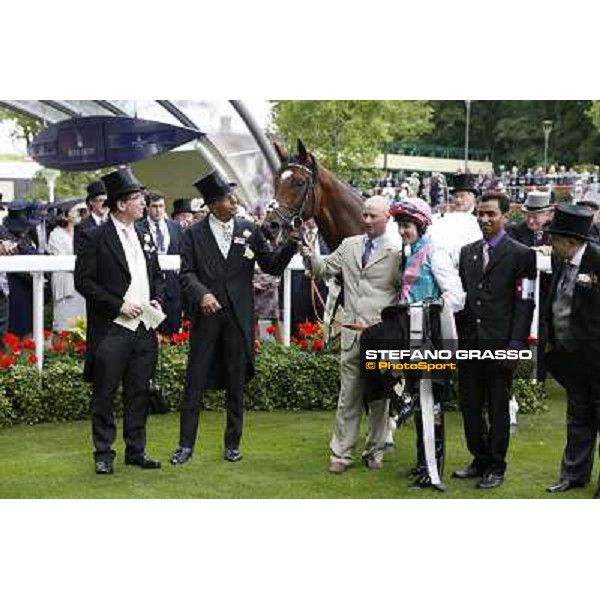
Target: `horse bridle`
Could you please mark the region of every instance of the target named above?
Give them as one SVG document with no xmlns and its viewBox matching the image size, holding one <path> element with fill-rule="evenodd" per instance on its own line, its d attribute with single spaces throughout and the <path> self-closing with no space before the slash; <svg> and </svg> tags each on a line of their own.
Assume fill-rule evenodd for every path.
<svg viewBox="0 0 600 600">
<path fill-rule="evenodd" d="M 299 195 L 300 200 L 299 207 L 292 210 L 287 207 L 278 206 L 273 208 L 273 212 L 288 228 L 295 229 L 299 229 L 304 223 L 307 220 L 314 216 L 316 205 L 315 185 L 317 178 L 317 169 L 314 162 L 314 168 L 310 169 L 304 165 L 299 163 L 290 162 L 285 164 L 280 170 L 278 174 L 278 181 L 283 173 L 291 168 L 296 168 L 308 174 L 309 178 L 305 181 Z M 312 195 L 312 211 L 307 215 L 307 204 L 310 195 Z M 284 214 L 280 208 L 286 209 Z"/>
</svg>

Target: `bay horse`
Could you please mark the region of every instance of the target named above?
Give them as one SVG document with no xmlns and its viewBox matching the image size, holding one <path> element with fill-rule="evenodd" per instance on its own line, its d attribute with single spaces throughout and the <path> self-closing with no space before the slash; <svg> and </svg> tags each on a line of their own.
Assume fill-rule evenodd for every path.
<svg viewBox="0 0 600 600">
<path fill-rule="evenodd" d="M 316 158 L 307 151 L 302 141 L 298 138 L 297 143 L 298 155 L 290 156 L 277 142 L 273 143 L 282 165 L 274 178 L 274 194 L 277 204 L 265 221 L 265 226 L 276 232 L 280 231 L 285 238 L 292 228 L 297 229 L 307 220 L 314 218 L 321 233 L 331 252 L 339 246 L 344 238 L 364 233 L 363 224 L 363 202 L 359 193 L 333 175 L 330 171 L 318 164 Z"/>
</svg>

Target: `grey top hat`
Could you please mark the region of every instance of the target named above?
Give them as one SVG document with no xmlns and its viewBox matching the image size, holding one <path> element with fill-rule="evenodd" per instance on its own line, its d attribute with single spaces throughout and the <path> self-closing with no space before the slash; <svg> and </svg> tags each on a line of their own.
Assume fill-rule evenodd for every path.
<svg viewBox="0 0 600 600">
<path fill-rule="evenodd" d="M 526 200 L 523 206 L 523 210 L 527 212 L 536 212 L 546 210 L 552 208 L 551 203 L 550 205 L 551 195 L 549 192 L 535 190 L 528 193 Z"/>
</svg>

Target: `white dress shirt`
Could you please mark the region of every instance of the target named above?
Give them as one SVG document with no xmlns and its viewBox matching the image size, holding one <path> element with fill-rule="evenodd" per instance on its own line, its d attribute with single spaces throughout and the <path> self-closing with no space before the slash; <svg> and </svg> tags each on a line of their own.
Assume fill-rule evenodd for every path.
<svg viewBox="0 0 600 600">
<path fill-rule="evenodd" d="M 111 215 L 111 219 L 116 228 L 120 241 L 124 251 L 128 267 L 131 277 L 131 282 L 123 300 L 137 303 L 141 305 L 150 303 L 150 290 L 145 256 L 133 223 L 127 226 L 116 219 Z M 136 330 L 141 321 L 141 317 L 134 318 L 130 318 L 120 314 L 114 321 L 117 324 L 134 331 Z"/>
<path fill-rule="evenodd" d="M 92 211 L 91 215 L 96 225 L 99 226 L 106 222 L 106 218 L 104 217 L 100 217 L 94 213 Z"/>
<path fill-rule="evenodd" d="M 218 219 L 211 213 L 209 216 L 209 225 L 219 248 L 224 258 L 227 259 L 228 254 L 230 249 L 233 237 L 234 219 L 231 219 L 227 222 L 223 222 Z"/>
<path fill-rule="evenodd" d="M 149 226 L 149 228 L 158 251 L 161 254 L 166 254 L 170 244 L 170 238 L 169 229 L 166 222 L 164 218 L 159 220 L 158 222 L 149 218 L 147 219 Z M 156 229 L 158 225 L 163 236 L 163 247 L 162 252 L 159 246 L 157 239 L 157 233 Z"/>
</svg>

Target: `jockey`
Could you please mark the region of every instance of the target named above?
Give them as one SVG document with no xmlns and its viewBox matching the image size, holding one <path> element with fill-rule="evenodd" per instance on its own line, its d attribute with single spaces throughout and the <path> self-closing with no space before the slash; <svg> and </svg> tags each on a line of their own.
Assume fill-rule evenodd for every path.
<svg viewBox="0 0 600 600">
<path fill-rule="evenodd" d="M 418 198 L 408 198 L 395 203 L 389 211 L 396 222 L 404 245 L 402 279 L 398 300 L 401 307 L 405 307 L 403 318 L 409 322 L 410 348 L 417 348 L 437 337 L 433 345 L 451 349 L 456 336 L 454 326 L 453 313 L 463 308 L 465 296 L 460 280 L 447 251 L 434 245 L 426 231 L 432 221 L 431 207 L 423 200 Z M 418 488 L 432 485 L 441 490 L 445 489 L 441 481 L 444 457 L 444 434 L 442 404 L 447 378 L 442 374 L 426 382 L 412 372 L 405 379 L 405 391 L 414 396 L 420 407 L 415 414 L 417 433 L 417 465 L 411 473 L 416 477 L 411 487 Z"/>
</svg>

